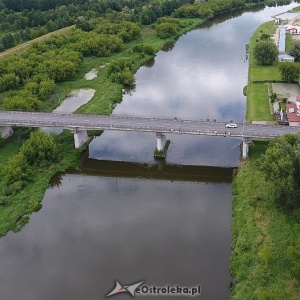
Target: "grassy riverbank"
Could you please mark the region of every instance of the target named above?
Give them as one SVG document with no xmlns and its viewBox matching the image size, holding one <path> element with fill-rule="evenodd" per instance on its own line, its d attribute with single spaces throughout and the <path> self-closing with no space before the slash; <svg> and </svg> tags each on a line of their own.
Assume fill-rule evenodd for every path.
<svg viewBox="0 0 300 300">
<path fill-rule="evenodd" d="M 77 166 L 81 151 L 73 148 L 73 137 L 67 130 L 58 137 L 58 141 L 62 146 L 63 152 L 62 159 L 59 163 L 53 164 L 50 167 L 44 168 L 33 167 L 34 181 L 26 186 L 26 187 L 16 194 L 7 196 L 3 194 L 3 176 L 0 177 L 0 236 L 5 235 L 8 230 L 18 231 L 29 220 L 29 216 L 32 212 L 37 211 L 41 208 L 41 201 L 52 177 L 58 172 L 71 167 L 76 168 Z M 23 143 L 27 139 L 29 131 L 22 129 L 18 129 L 13 136 L 8 139 L 0 149 L 0 159 L 1 171 L 5 168 L 7 161 L 11 158 L 13 154 L 18 153 Z"/>
<path fill-rule="evenodd" d="M 234 278 L 232 300 L 245 299 L 299 299 L 300 291 L 300 235 L 299 212 L 296 208 L 292 211 L 282 209 L 278 204 L 274 190 L 274 186 L 259 169 L 258 159 L 266 150 L 269 142 L 256 142 L 250 147 L 249 160 L 239 167 L 232 186 L 233 194 L 233 216 L 232 231 L 233 235 L 232 246 L 231 271 Z M 260 25 L 251 38 L 249 46 L 250 50 L 249 73 L 247 91 L 247 108 L 246 119 L 249 123 L 254 120 L 266 121 L 273 120 L 269 107 L 268 90 L 267 82 L 282 81 L 278 68 L 278 62 L 271 66 L 258 66 L 253 57 L 253 50 L 262 33 L 273 35 L 275 31 L 274 20 Z M 291 38 L 287 36 L 287 50 L 291 45 Z M 279 164 L 278 160 L 273 160 L 274 165 Z M 278 176 L 281 176 L 280 171 L 278 166 Z"/>
<path fill-rule="evenodd" d="M 280 74 L 278 68 L 278 62 L 271 66 L 258 66 L 253 56 L 253 51 L 256 44 L 260 39 L 261 33 L 269 34 L 271 37 L 275 32 L 274 21 L 270 21 L 259 26 L 252 36 L 250 40 L 249 49 L 250 54 L 249 57 L 249 71 L 248 75 L 247 98 L 246 121 L 250 122 L 254 120 L 259 121 L 273 121 L 273 116 L 270 112 L 268 93 L 267 82 L 274 81 L 280 81 L 281 79 Z"/>
<path fill-rule="evenodd" d="M 33 181 L 18 193 L 13 195 L 4 195 L 3 187 L 4 181 L 4 171 L 9 159 L 15 154 L 18 153 L 23 143 L 29 136 L 28 130 L 24 129 L 18 129 L 13 136 L 5 140 L 3 145 L 0 148 L 0 236 L 5 235 L 10 230 L 18 231 L 28 221 L 31 213 L 41 208 L 41 201 L 48 186 L 52 176 L 58 172 L 63 171 L 71 167 L 76 169 L 82 149 L 74 149 L 73 135 L 67 131 L 60 135 L 58 143 L 62 146 L 63 152 L 61 161 L 46 168 L 39 167 L 35 167 L 33 171 L 34 175 Z M 157 53 L 166 43 L 175 42 L 176 38 L 195 27 L 203 22 L 201 19 L 182 19 L 182 28 L 177 37 L 166 39 L 159 39 L 155 30 L 150 27 L 143 29 L 143 34 L 140 39 L 127 44 L 123 52 L 115 54 L 109 57 L 93 58 L 85 58 L 79 72 L 77 80 L 68 81 L 60 84 L 52 97 L 55 101 L 47 101 L 42 110 L 50 111 L 57 106 L 64 97 L 73 89 L 86 88 L 92 88 L 96 90 L 94 98 L 87 104 L 81 107 L 77 112 L 84 113 L 103 114 L 107 114 L 111 113 L 117 103 L 121 102 L 122 98 L 122 90 L 123 86 L 108 79 L 107 70 L 106 65 L 117 58 L 122 59 L 129 59 L 133 56 L 132 49 L 133 46 L 142 42 L 151 44 Z M 85 73 L 93 68 L 99 68 L 98 77 L 91 81 L 83 79 Z M 135 62 L 135 71 L 152 56 L 146 55 Z"/>
<path fill-rule="evenodd" d="M 300 225 L 294 217 L 279 209 L 274 205 L 274 201 L 270 198 L 272 194 L 272 188 L 265 180 L 255 163 L 253 156 L 244 166 L 240 167 L 233 183 L 233 222 L 232 229 L 233 233 L 231 267 L 231 271 L 234 279 L 232 299 L 299 299 L 300 291 L 300 262 Z M 255 151 L 255 158 L 267 146 L 262 144 Z"/>
</svg>

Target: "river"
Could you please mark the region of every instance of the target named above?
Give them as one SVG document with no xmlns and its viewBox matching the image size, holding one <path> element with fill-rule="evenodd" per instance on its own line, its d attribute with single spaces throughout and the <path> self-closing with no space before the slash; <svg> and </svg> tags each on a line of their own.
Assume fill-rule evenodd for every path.
<svg viewBox="0 0 300 300">
<path fill-rule="evenodd" d="M 143 285 L 160 287 L 173 286 L 192 287 L 201 285 L 201 296 L 195 296 L 204 300 L 222 300 L 230 298 L 230 256 L 232 205 L 231 179 L 233 170 L 238 164 L 240 155 L 239 140 L 226 138 L 167 135 L 171 142 L 166 161 L 154 161 L 153 152 L 156 142 L 155 135 L 150 133 L 105 132 L 102 136 L 93 140 L 81 161 L 82 171 L 58 175 L 52 182 L 44 197 L 42 209 L 31 216 L 28 224 L 18 233 L 9 232 L 0 242 L 0 300 L 63 300 L 102 299 L 114 289 L 116 280 L 125 286 L 144 281 Z M 248 63 L 246 59 L 245 47 L 252 33 L 263 22 L 270 20 L 272 16 L 296 5 L 267 8 L 242 13 L 238 12 L 217 18 L 182 36 L 174 44 L 159 52 L 155 58 L 137 72 L 135 89 L 125 93 L 122 103 L 115 108 L 114 114 L 134 114 L 183 118 L 198 118 L 222 121 L 242 121 L 245 113 L 245 98 L 241 91 L 246 84 Z M 145 299 L 183 299 L 188 297 L 152 296 Z M 128 292 L 113 296 L 117 299 L 132 299 Z"/>
</svg>

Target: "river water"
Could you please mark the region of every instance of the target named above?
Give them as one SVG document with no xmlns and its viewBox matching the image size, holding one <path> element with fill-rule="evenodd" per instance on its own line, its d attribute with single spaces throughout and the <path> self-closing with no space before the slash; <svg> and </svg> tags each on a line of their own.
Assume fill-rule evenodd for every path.
<svg viewBox="0 0 300 300">
<path fill-rule="evenodd" d="M 105 132 L 101 137 L 94 139 L 81 161 L 82 171 L 58 175 L 52 182 L 43 199 L 43 208 L 30 217 L 30 222 L 18 233 L 9 232 L 0 242 L 0 300 L 50 300 L 103 299 L 114 288 L 116 280 L 125 286 L 144 281 L 143 285 L 162 287 L 179 285 L 185 287 L 201 286 L 201 295 L 195 298 L 208 300 L 229 299 L 231 278 L 229 269 L 231 234 L 231 179 L 233 170 L 238 164 L 240 152 L 240 140 L 212 137 L 193 137 L 181 135 L 167 135 L 171 142 L 166 161 L 154 161 L 153 151 L 156 144 L 155 135 L 148 133 Z M 245 100 L 242 90 L 247 81 L 247 64 L 245 48 L 253 31 L 263 22 L 271 20 L 271 16 L 290 9 L 293 5 L 269 8 L 250 12 L 236 12 L 209 22 L 179 38 L 176 43 L 159 52 L 155 59 L 139 70 L 136 75 L 136 87 L 124 95 L 123 102 L 116 107 L 114 114 L 134 114 L 183 118 L 198 118 L 222 121 L 242 121 L 245 113 Z M 188 297 L 152 296 L 145 299 L 183 299 Z M 132 299 L 128 292 L 113 296 L 117 299 Z"/>
</svg>

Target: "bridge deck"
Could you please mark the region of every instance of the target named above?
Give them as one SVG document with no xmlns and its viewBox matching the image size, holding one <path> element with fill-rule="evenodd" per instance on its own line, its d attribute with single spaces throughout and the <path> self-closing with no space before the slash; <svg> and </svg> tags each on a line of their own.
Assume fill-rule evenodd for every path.
<svg viewBox="0 0 300 300">
<path fill-rule="evenodd" d="M 25 112 L 13 111 L 0 111 L 0 126 L 42 127 L 59 127 L 74 130 L 108 130 L 131 131 L 157 132 L 177 134 L 207 135 L 210 136 L 224 136 L 237 138 L 264 139 L 272 139 L 282 134 L 299 132 L 299 128 L 295 127 L 270 125 L 261 125 L 242 123 L 237 123 L 238 128 L 225 128 L 226 123 L 222 122 L 206 121 L 202 120 L 166 118 L 138 116 L 116 115 L 105 116 L 103 115 L 89 115 L 73 114 L 51 113 Z"/>
</svg>

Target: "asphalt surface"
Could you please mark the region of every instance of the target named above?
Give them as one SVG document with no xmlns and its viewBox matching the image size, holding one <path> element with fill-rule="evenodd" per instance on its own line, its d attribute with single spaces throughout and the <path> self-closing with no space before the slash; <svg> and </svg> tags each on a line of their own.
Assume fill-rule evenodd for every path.
<svg viewBox="0 0 300 300">
<path fill-rule="evenodd" d="M 110 130 L 155 132 L 181 134 L 208 135 L 234 137 L 243 137 L 253 139 L 271 139 L 280 135 L 288 133 L 298 133 L 300 128 L 296 127 L 269 125 L 260 125 L 237 123 L 238 128 L 226 128 L 226 122 L 219 122 L 206 120 L 182 119 L 178 119 L 136 116 L 116 115 L 105 116 L 97 115 L 64 114 L 54 113 L 46 113 L 7 111 L 0 111 L 0 126 L 42 127 L 59 127 L 73 130 Z"/>
</svg>

